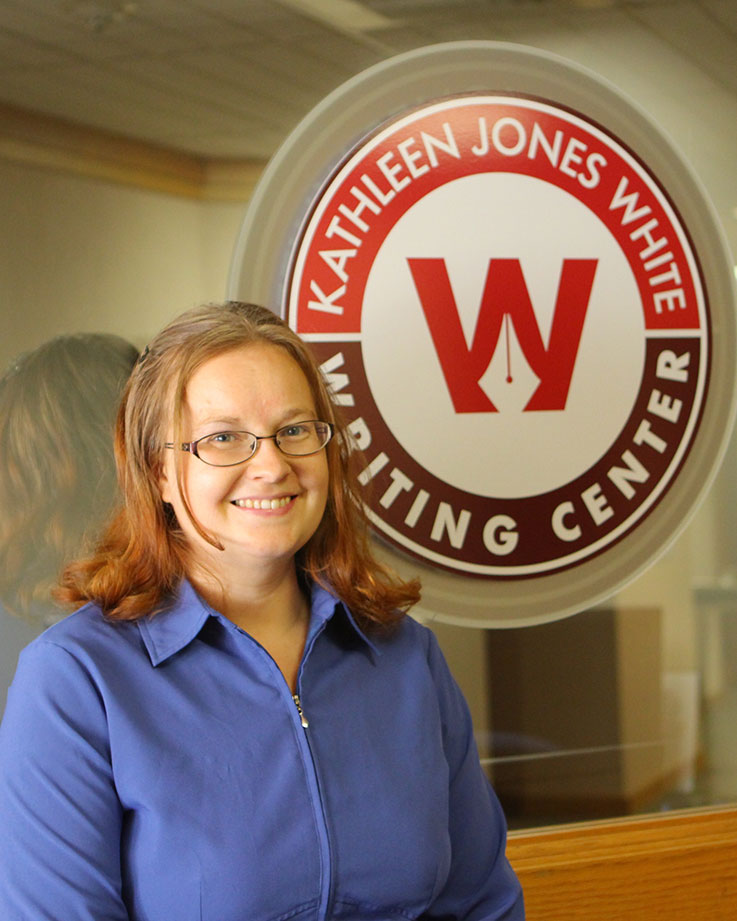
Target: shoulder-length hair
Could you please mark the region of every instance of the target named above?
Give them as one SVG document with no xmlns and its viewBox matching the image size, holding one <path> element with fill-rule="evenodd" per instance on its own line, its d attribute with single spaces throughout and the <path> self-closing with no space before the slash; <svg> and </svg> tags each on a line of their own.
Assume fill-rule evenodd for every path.
<svg viewBox="0 0 737 921">
<path fill-rule="evenodd" d="M 309 348 L 281 318 L 261 306 L 237 302 L 197 307 L 174 320 L 149 344 L 132 372 L 120 406 L 115 433 L 115 455 L 123 501 L 92 557 L 73 563 L 65 570 L 57 596 L 67 603 L 97 602 L 108 617 L 130 621 L 162 609 L 190 568 L 187 543 L 170 506 L 162 500 L 159 486 L 167 429 L 174 420 L 174 442 L 180 441 L 181 419 L 188 381 L 199 366 L 219 354 L 253 343 L 269 343 L 286 351 L 300 367 L 308 382 L 319 419 L 333 424 L 336 435 L 326 447 L 329 478 L 327 506 L 316 532 L 296 556 L 299 574 L 332 589 L 366 625 L 392 625 L 420 598 L 418 581 L 403 582 L 374 557 L 356 476 L 357 458 L 344 421 L 338 415 L 322 374 Z M 186 512 L 199 534 L 217 548 L 221 545 L 196 520 L 181 488 L 181 455 L 177 451 L 178 487 Z"/>
</svg>

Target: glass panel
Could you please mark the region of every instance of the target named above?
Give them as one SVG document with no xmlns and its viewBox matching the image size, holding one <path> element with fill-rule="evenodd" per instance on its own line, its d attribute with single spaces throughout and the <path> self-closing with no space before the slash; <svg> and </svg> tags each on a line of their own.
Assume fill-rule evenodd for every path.
<svg viewBox="0 0 737 921">
<path fill-rule="evenodd" d="M 737 478 L 734 438 L 724 465 L 705 503 L 683 534 L 645 574 L 606 603 L 568 618 L 528 628 L 489 630 L 431 624 L 470 705 L 481 757 L 505 808 L 511 829 L 728 803 L 737 800 L 737 545 L 731 521 Z"/>
<path fill-rule="evenodd" d="M 737 451 L 733 444 L 717 483 L 693 523 L 662 559 L 632 585 L 600 607 L 548 625 L 512 631 L 490 631 L 432 624 L 471 707 L 481 754 L 514 827 L 737 800 L 737 528 Z M 5 300 L 0 366 L 6 370 L 15 357 L 56 335 L 81 331 L 116 333 L 142 347 L 156 329 L 187 304 L 220 298 L 243 213 L 243 205 L 202 203 L 52 172 L 2 159 L 2 277 Z M 733 68 L 732 55 L 702 52 L 729 30 L 714 27 L 717 6 L 724 25 L 731 16 L 727 4 L 708 4 L 711 13 L 686 3 L 614 5 L 580 4 L 569 14 L 537 3 L 520 12 L 518 3 L 479 18 L 479 28 L 458 25 L 460 4 L 447 4 L 447 17 L 422 17 L 416 43 L 474 37 L 530 42 L 589 65 L 629 93 L 673 136 L 709 190 L 734 248 L 737 244 L 734 204 L 735 105 L 719 67 Z M 41 627 L 13 618 L 0 606 L 0 710 L 19 650 Z M 686 20 L 677 40 L 688 34 L 685 59 L 677 54 L 672 39 Z"/>
</svg>

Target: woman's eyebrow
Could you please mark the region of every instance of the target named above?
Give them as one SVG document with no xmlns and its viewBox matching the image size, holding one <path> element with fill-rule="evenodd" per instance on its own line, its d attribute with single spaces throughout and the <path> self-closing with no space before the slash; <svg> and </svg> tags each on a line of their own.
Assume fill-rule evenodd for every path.
<svg viewBox="0 0 737 921">
<path fill-rule="evenodd" d="M 222 415 L 208 415 L 194 421 L 194 427 L 198 428 L 215 424 L 231 427 L 242 430 L 244 423 L 242 417 L 238 417 Z M 311 408 L 307 408 L 298 407 L 288 409 L 282 413 L 277 417 L 278 421 L 277 428 L 287 423 L 291 420 L 296 420 L 300 419 L 305 420 L 314 418 L 315 410 Z"/>
<path fill-rule="evenodd" d="M 211 416 L 206 416 L 195 420 L 195 427 L 204 426 L 214 424 L 229 426 L 238 426 L 242 424 L 242 420 L 236 417 L 220 415 L 215 415 Z"/>
<path fill-rule="evenodd" d="M 315 410 L 312 408 L 297 408 L 288 410 L 281 415 L 282 424 L 290 420 L 307 420 L 315 418 Z"/>
</svg>

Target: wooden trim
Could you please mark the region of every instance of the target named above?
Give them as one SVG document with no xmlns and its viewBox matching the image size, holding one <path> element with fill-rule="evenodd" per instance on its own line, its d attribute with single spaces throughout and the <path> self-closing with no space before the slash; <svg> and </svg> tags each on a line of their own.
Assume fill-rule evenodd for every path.
<svg viewBox="0 0 737 921">
<path fill-rule="evenodd" d="M 53 170 L 193 199 L 219 201 L 247 202 L 265 165 L 261 160 L 222 160 L 195 156 L 119 136 L 96 129 L 0 103 L 0 158 Z"/>
<path fill-rule="evenodd" d="M 722 921 L 737 916 L 737 807 L 728 807 L 705 810 L 509 833 L 508 856 L 520 878 L 525 894 L 528 921 L 651 921 L 681 919 L 692 921 Z"/>
<path fill-rule="evenodd" d="M 202 197 L 211 201 L 247 202 L 250 197 L 265 167 L 265 162 L 253 160 L 242 160 L 208 159 L 205 165 L 205 177 Z"/>
</svg>

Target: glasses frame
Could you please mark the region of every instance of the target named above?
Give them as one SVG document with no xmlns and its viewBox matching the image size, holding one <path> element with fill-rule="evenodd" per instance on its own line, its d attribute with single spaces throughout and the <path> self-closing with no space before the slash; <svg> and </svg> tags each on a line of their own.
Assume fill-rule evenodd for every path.
<svg viewBox="0 0 737 921">
<path fill-rule="evenodd" d="M 273 440 L 279 451 L 287 457 L 307 457 L 318 453 L 324 449 L 334 436 L 335 432 L 333 424 L 322 420 L 314 420 L 300 420 L 281 427 L 274 433 L 270 435 L 260 436 L 244 430 L 226 430 L 205 435 L 191 442 L 180 443 L 179 449 L 191 454 L 209 466 L 218 467 L 230 467 L 239 465 L 248 461 L 255 455 L 262 440 Z M 241 460 L 226 464 L 215 464 L 203 458 L 199 453 L 198 446 L 200 442 L 218 435 L 231 433 L 247 435 L 254 439 L 254 446 L 251 454 Z M 329 434 L 324 444 L 315 450 L 297 454 L 284 450 L 277 440 L 281 432 L 295 425 L 302 425 L 308 423 L 314 423 L 327 426 Z M 178 446 L 174 443 L 165 443 L 164 447 L 168 449 L 174 449 Z"/>
</svg>

